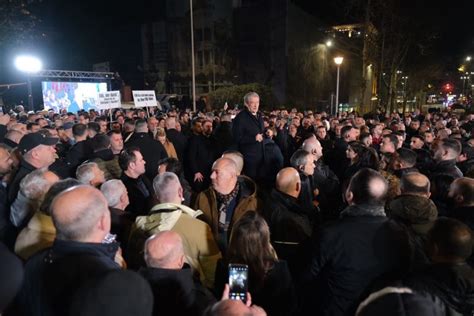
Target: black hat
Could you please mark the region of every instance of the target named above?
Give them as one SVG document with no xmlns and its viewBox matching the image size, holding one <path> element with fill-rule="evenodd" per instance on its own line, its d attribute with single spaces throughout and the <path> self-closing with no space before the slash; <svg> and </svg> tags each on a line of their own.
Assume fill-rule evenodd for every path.
<svg viewBox="0 0 474 316">
<path fill-rule="evenodd" d="M 60 138 L 48 137 L 40 133 L 36 132 L 37 133 L 31 133 L 26 135 L 22 137 L 18 146 L 19 151 L 23 155 L 34 148 L 40 145 L 43 145 L 52 146 L 58 143 L 59 139 Z"/>
</svg>

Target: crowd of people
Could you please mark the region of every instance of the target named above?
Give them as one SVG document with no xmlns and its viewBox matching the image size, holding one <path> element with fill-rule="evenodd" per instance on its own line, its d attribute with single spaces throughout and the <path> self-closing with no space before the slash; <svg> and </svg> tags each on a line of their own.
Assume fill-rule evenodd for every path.
<svg viewBox="0 0 474 316">
<path fill-rule="evenodd" d="M 100 113 L 93 110 L 75 113 L 47 111 L 26 112 L 21 107 L 0 117 L 0 314 L 5 315 L 409 315 L 474 315 L 473 229 L 474 221 L 474 114 L 459 114 L 446 109 L 436 112 L 387 113 L 380 111 L 364 115 L 343 112 L 335 116 L 320 112 L 280 109 L 261 111 L 259 94 L 250 92 L 244 96 L 242 109 L 220 109 L 212 113 L 170 110 L 166 113 L 136 109 L 117 109 Z M 244 301 L 230 299 L 229 264 L 242 264 L 248 267 L 248 292 Z"/>
</svg>

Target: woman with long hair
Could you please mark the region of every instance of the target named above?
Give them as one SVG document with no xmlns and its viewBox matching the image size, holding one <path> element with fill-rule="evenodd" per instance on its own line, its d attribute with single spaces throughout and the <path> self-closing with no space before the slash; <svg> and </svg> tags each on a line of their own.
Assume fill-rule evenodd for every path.
<svg viewBox="0 0 474 316">
<path fill-rule="evenodd" d="M 159 127 L 158 126 L 157 131 L 155 138 L 164 146 L 165 150 L 167 153 L 168 157 L 177 158 L 177 154 L 174 146 L 172 142 L 167 139 L 166 133 L 164 128 Z"/>
<path fill-rule="evenodd" d="M 255 212 L 251 211 L 245 213 L 233 226 L 231 237 L 226 256 L 218 264 L 216 270 L 216 293 L 220 295 L 228 278 L 228 264 L 244 264 L 248 265 L 248 290 L 251 294 L 252 298 L 252 302 L 264 308 L 268 315 L 290 315 L 295 311 L 296 305 L 296 297 L 291 277 L 286 262 L 278 259 L 275 251 L 270 242 L 270 235 L 269 228 L 265 220 Z"/>
</svg>

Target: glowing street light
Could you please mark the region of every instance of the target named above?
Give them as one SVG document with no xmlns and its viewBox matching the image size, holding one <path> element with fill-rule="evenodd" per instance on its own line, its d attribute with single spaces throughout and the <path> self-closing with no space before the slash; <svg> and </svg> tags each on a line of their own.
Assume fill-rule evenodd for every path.
<svg viewBox="0 0 474 316">
<path fill-rule="evenodd" d="M 33 99 L 31 82 L 30 75 L 37 73 L 42 70 L 43 64 L 42 66 L 42 61 L 38 58 L 33 56 L 23 55 L 16 58 L 14 62 L 15 66 L 18 70 L 27 74 L 28 101 L 29 110 L 33 110 Z"/>
<path fill-rule="evenodd" d="M 471 56 L 467 56 L 466 59 L 466 61 L 471 61 Z"/>
<path fill-rule="evenodd" d="M 340 72 L 340 66 L 342 63 L 344 58 L 340 56 L 334 58 L 334 61 L 337 66 L 337 75 L 336 94 L 336 113 L 339 106 L 339 90 Z"/>
<path fill-rule="evenodd" d="M 331 40 L 327 40 L 326 43 L 326 45 L 327 47 L 331 47 L 333 43 L 332 42 Z"/>
</svg>

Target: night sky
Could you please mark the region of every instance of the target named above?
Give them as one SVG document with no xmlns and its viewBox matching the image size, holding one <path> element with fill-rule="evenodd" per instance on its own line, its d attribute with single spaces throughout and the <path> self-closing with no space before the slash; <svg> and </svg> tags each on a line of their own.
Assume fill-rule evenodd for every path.
<svg viewBox="0 0 474 316">
<path fill-rule="evenodd" d="M 132 71 L 140 68 L 141 60 L 140 26 L 142 22 L 150 20 L 163 14 L 163 1 L 142 0 L 128 1 L 108 1 L 86 0 L 74 1 L 44 0 L 39 4 L 33 5 L 32 10 L 42 21 L 35 30 L 37 34 L 44 34 L 39 40 L 31 42 L 21 48 L 6 46 L 0 54 L 0 83 L 19 81 L 18 74 L 11 66 L 11 62 L 16 54 L 25 50 L 40 56 L 46 69 L 91 70 L 92 64 L 109 60 L 113 61 L 114 68 Z M 402 0 L 396 2 L 400 4 L 400 11 L 404 18 L 423 26 L 430 33 L 435 35 L 430 42 L 430 53 L 438 62 L 445 63 L 448 70 L 455 71 L 455 67 L 471 52 L 474 56 L 474 23 L 471 17 L 474 11 L 474 1 L 449 1 L 442 4 L 432 1 Z M 349 5 L 362 0 L 337 0 L 327 1 L 305 0 L 292 1 L 328 25 L 349 22 L 353 22 L 357 12 Z M 383 0 L 371 0 L 375 2 Z"/>
</svg>

